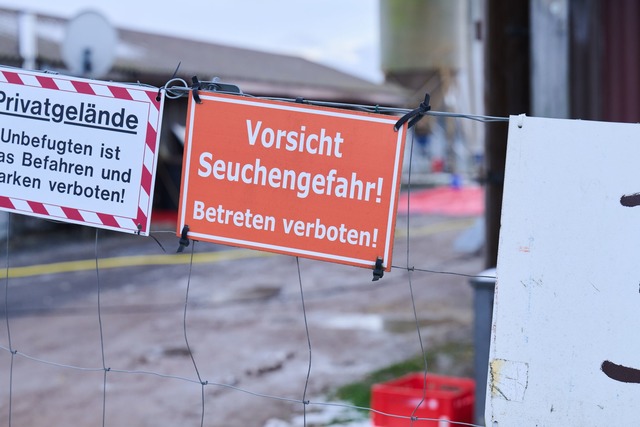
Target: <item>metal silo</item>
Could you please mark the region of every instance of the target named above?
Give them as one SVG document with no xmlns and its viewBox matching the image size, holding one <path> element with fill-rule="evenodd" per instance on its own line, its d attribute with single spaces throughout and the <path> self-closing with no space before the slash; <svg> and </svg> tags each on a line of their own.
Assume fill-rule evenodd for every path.
<svg viewBox="0 0 640 427">
<path fill-rule="evenodd" d="M 431 96 L 432 110 L 481 114 L 482 48 L 480 31 L 481 25 L 481 2 L 473 0 L 379 0 L 380 10 L 381 66 L 387 81 L 399 84 L 414 93 L 408 106 L 412 108 L 418 105 L 428 92 Z M 427 117 L 416 126 L 415 133 L 423 157 L 424 164 L 414 164 L 414 171 L 422 172 L 432 180 L 435 172 L 446 172 L 456 175 L 470 176 L 477 174 L 483 150 L 476 125 L 458 120 Z"/>
</svg>

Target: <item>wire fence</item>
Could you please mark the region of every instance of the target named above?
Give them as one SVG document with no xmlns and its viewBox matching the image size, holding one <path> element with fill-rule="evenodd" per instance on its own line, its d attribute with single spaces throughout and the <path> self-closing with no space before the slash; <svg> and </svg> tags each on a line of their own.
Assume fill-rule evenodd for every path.
<svg viewBox="0 0 640 427">
<path fill-rule="evenodd" d="M 165 246 L 178 243 L 173 232 L 151 232 L 158 245 L 141 236 L 127 237 L 127 243 L 112 244 L 111 234 L 96 229 L 90 266 L 86 258 L 87 245 L 80 260 L 57 262 L 45 274 L 29 268 L 29 259 L 14 260 L 18 252 L 10 245 L 20 237 L 13 235 L 11 219 L 7 223 L 3 276 L 5 331 L 0 351 L 4 385 L 0 387 L 1 423 L 13 427 L 25 425 L 200 425 L 263 425 L 283 413 L 302 414 L 296 425 L 319 425 L 313 417 L 317 410 L 358 410 L 404 420 L 412 426 L 431 419 L 415 416 L 426 399 L 426 385 L 411 415 L 392 414 L 328 399 L 328 390 L 315 386 L 315 379 L 333 375 L 355 378 L 364 374 L 353 368 L 358 361 L 346 356 L 339 368 L 329 365 L 315 348 L 352 348 L 358 345 L 358 333 L 337 334 L 318 344 L 314 339 L 323 312 L 316 312 L 319 298 L 337 300 L 367 292 L 375 292 L 376 305 L 384 306 L 386 299 L 405 298 L 412 320 L 414 350 L 420 353 L 425 377 L 431 371 L 427 363 L 429 326 L 423 326 L 418 283 L 433 275 L 467 280 L 478 276 L 465 272 L 413 265 L 416 254 L 429 266 L 427 251 L 438 251 L 442 248 L 424 248 L 414 237 L 413 218 L 406 216 L 404 236 L 396 237 L 396 259 L 403 258 L 377 285 L 371 285 L 367 270 L 242 250 L 223 251 L 217 246 L 194 241 L 187 254 L 164 254 Z M 407 341 L 390 341 L 377 348 L 355 348 L 353 354 L 376 353 L 373 364 L 379 365 Z M 29 281 L 37 281 L 40 290 L 50 286 L 66 295 L 50 294 L 38 308 L 16 302 L 29 300 Z M 264 359 L 241 374 L 227 367 L 264 347 L 272 350 Z M 105 246 L 108 253 L 125 253 L 131 262 L 112 263 L 102 251 Z M 287 370 L 286 384 L 274 384 L 269 372 Z M 61 359 L 52 359 L 50 348 L 68 344 Z M 63 402 L 56 409 L 43 412 L 40 405 L 45 401 Z M 233 287 L 251 285 L 250 293 L 233 295 Z M 476 424 L 438 420 L 441 424 L 472 426 Z M 282 306 L 298 305 L 297 315 Z M 131 296 L 125 304 L 118 300 L 124 294 Z M 361 302 L 354 310 L 369 311 Z M 140 324 L 151 315 L 154 321 L 146 325 Z M 226 410 L 241 400 L 240 409 Z M 403 281 L 406 287 L 401 291 L 394 286 Z M 171 390 L 161 397 L 156 391 L 160 389 Z M 161 337 L 161 342 L 149 343 L 151 337 Z M 126 333 L 130 338 L 124 341 L 116 338 Z M 56 244 L 49 249 L 55 255 L 58 248 Z M 75 277 L 64 280 L 64 272 Z M 136 254 L 137 249 L 152 254 Z M 145 270 L 134 267 L 145 263 Z M 400 244 L 405 239 L 404 255 Z M 264 337 L 254 331 L 266 331 Z"/>
</svg>

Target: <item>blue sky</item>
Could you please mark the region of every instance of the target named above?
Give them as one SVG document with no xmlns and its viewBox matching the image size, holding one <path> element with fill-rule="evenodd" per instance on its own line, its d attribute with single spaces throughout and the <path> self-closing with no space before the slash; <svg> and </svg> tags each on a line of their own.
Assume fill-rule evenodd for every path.
<svg viewBox="0 0 640 427">
<path fill-rule="evenodd" d="M 112 0 L 93 2 L 85 0 L 64 0 L 54 1 L 32 0 L 0 0 L 0 6 L 48 13 L 58 16 L 71 18 L 84 10 L 91 9 L 102 13 L 114 26 L 192 38 L 206 41 L 300 56 L 356 75 L 374 81 L 382 81 L 382 76 L 379 67 L 379 43 L 378 0 L 191 0 L 187 2 Z"/>
</svg>

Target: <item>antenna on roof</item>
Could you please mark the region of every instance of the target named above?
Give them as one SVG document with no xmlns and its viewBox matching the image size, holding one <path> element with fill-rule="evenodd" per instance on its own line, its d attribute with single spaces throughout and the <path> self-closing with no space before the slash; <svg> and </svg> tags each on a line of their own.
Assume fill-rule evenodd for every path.
<svg viewBox="0 0 640 427">
<path fill-rule="evenodd" d="M 24 11 L 20 13 L 19 24 L 19 35 L 18 39 L 20 55 L 23 59 L 22 68 L 29 70 L 36 69 L 37 48 L 36 17 L 32 12 Z"/>
<path fill-rule="evenodd" d="M 68 22 L 64 41 L 62 47 L 62 57 L 71 75 L 92 78 L 99 78 L 105 76 L 110 70 L 115 59 L 115 52 L 118 39 L 116 30 L 101 13 L 93 11 L 84 11 Z"/>
</svg>

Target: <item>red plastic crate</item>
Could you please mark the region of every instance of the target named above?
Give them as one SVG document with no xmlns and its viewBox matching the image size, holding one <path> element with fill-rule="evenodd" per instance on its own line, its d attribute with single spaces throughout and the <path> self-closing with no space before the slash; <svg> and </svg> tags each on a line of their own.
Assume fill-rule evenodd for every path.
<svg viewBox="0 0 640 427">
<path fill-rule="evenodd" d="M 372 390 L 371 407 L 374 411 L 378 411 L 391 415 L 407 417 L 429 418 L 433 420 L 415 420 L 412 425 L 410 419 L 384 415 L 376 412 L 372 412 L 372 422 L 375 427 L 407 427 L 411 425 L 415 427 L 447 427 L 451 424 L 445 421 L 473 423 L 475 383 L 473 379 L 451 377 L 432 374 L 426 374 L 426 397 L 414 415 L 415 407 L 422 401 L 424 384 L 424 373 L 413 373 L 390 381 L 373 385 Z"/>
</svg>

